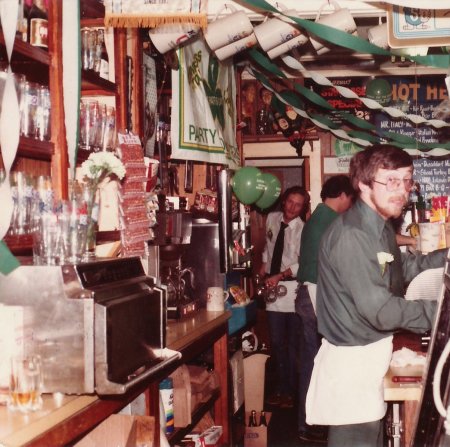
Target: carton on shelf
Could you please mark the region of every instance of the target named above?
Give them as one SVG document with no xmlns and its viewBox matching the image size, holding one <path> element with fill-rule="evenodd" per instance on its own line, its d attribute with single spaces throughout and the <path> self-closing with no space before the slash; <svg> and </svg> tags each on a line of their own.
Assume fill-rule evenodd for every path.
<svg viewBox="0 0 450 447">
<path fill-rule="evenodd" d="M 244 439 L 244 447 L 267 447 L 268 443 L 268 426 L 261 425 L 254 427 L 249 427 L 248 423 L 251 411 L 246 411 L 246 423 Z M 265 412 L 267 424 L 269 424 L 272 414 L 269 412 Z M 258 422 L 261 416 L 261 412 L 257 411 L 256 418 Z"/>
</svg>

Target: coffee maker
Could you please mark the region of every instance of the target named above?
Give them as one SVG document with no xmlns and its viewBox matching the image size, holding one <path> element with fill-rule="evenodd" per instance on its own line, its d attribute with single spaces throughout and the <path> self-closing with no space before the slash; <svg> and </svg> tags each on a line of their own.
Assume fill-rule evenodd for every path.
<svg viewBox="0 0 450 447">
<path fill-rule="evenodd" d="M 179 319 L 198 310 L 199 304 L 195 292 L 195 280 L 193 270 L 187 265 L 183 265 L 182 258 L 183 254 L 187 249 L 191 241 L 192 227 L 192 217 L 191 213 L 181 210 L 169 210 L 162 212 L 158 212 L 156 216 L 157 220 L 157 224 L 154 228 L 154 237 L 152 244 L 158 263 L 158 271 L 154 273 L 159 279 L 161 286 L 166 289 L 167 303 L 167 319 Z"/>
</svg>

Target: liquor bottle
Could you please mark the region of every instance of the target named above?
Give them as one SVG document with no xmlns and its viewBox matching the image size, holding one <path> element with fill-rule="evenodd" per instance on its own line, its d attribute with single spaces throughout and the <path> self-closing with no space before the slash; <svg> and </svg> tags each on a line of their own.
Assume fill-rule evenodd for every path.
<svg viewBox="0 0 450 447">
<path fill-rule="evenodd" d="M 104 79 L 109 80 L 109 58 L 105 42 L 105 35 L 103 29 L 99 29 L 97 32 L 97 47 L 99 48 L 100 58 L 99 76 Z"/>
<path fill-rule="evenodd" d="M 30 0 L 19 0 L 18 9 L 18 14 L 16 32 L 16 37 L 24 42 L 27 42 L 28 36 L 28 18 L 31 5 Z"/>
<path fill-rule="evenodd" d="M 260 421 L 259 425 L 262 426 L 267 426 L 266 416 L 265 415 L 265 411 L 261 411 L 260 417 Z"/>
<path fill-rule="evenodd" d="M 251 427 L 255 427 L 259 424 L 257 424 L 256 415 L 256 411 L 254 410 L 252 410 L 250 414 L 248 426 Z"/>
<path fill-rule="evenodd" d="M 33 0 L 33 3 L 29 13 L 28 20 L 28 41 L 32 46 L 36 46 L 44 48 L 48 48 L 48 21 L 47 8 L 44 0 Z"/>
</svg>

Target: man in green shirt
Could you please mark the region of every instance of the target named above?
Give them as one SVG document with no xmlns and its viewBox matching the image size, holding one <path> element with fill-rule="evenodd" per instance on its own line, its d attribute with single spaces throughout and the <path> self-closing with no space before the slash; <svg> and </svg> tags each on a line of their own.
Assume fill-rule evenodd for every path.
<svg viewBox="0 0 450 447">
<path fill-rule="evenodd" d="M 317 310 L 318 328 L 323 337 L 322 344 L 316 357 L 306 402 L 307 424 L 329 425 L 328 445 L 335 447 L 381 447 L 383 443 L 382 421 L 386 410 L 383 394 L 383 379 L 389 367 L 392 353 L 392 335 L 398 330 L 403 329 L 421 333 L 431 328 L 436 308 L 436 302 L 425 300 L 404 300 L 405 285 L 423 270 L 444 266 L 447 250 L 439 250 L 426 255 L 399 252 L 390 218 L 399 216 L 408 200 L 413 184 L 413 165 L 411 157 L 404 151 L 389 145 L 375 145 L 356 154 L 350 162 L 350 178 L 359 198 L 349 210 L 335 219 L 322 238 L 319 251 L 317 294 Z"/>
<path fill-rule="evenodd" d="M 322 186 L 321 195 L 322 203 L 318 205 L 305 225 L 302 231 L 297 279 L 299 284 L 295 304 L 296 313 L 300 316 L 300 331 L 301 337 L 299 351 L 298 417 L 298 436 L 301 441 L 317 441 L 325 438 L 327 434 L 323 431 L 306 425 L 305 401 L 314 363 L 314 359 L 319 349 L 321 338 L 317 329 L 317 321 L 315 313 L 316 299 L 317 268 L 319 245 L 322 236 L 328 227 L 340 213 L 345 212 L 352 204 L 354 193 L 349 177 L 345 175 L 337 175 L 329 178 Z"/>
</svg>

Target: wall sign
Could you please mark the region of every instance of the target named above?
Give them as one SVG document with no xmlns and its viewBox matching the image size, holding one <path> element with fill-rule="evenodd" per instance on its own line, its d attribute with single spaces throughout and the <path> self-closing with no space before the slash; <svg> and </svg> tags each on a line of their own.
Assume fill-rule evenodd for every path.
<svg viewBox="0 0 450 447">
<path fill-rule="evenodd" d="M 423 9 L 408 7 L 390 5 L 387 12 L 388 34 L 388 42 L 390 47 L 395 48 L 424 45 L 425 46 L 435 46 L 450 45 L 450 9 Z M 431 7 L 433 2 L 429 2 Z"/>
<path fill-rule="evenodd" d="M 433 195 L 437 196 L 450 195 L 450 157 L 445 159 L 433 157 L 422 157 L 414 160 L 414 179 L 420 183 L 422 193 L 427 196 Z"/>
<path fill-rule="evenodd" d="M 416 114 L 428 119 L 434 118 L 433 112 L 438 104 L 448 98 L 447 91 L 445 84 L 445 75 L 423 75 L 419 77 L 413 76 L 401 76 L 383 77 L 391 86 L 392 97 L 388 105 L 401 110 L 406 113 Z M 370 121 L 375 124 L 379 132 L 393 132 L 415 138 L 418 141 L 425 143 L 435 143 L 448 140 L 448 136 L 444 134 L 449 131 L 445 129 L 438 129 L 431 126 L 423 125 L 415 126 L 412 122 L 401 119 L 396 119 L 382 112 L 371 111 L 372 116 Z"/>
</svg>

